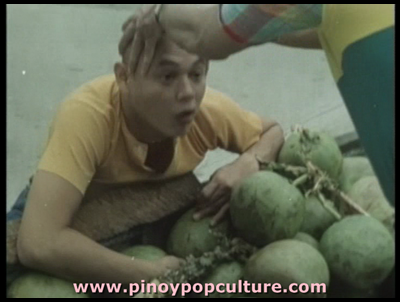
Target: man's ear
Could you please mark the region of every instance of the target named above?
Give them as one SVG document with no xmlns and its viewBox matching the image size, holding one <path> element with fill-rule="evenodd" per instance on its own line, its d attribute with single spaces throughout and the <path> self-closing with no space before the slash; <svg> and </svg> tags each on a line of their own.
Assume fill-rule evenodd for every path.
<svg viewBox="0 0 400 302">
<path fill-rule="evenodd" d="M 118 83 L 120 84 L 124 84 L 126 85 L 128 78 L 128 73 L 125 64 L 124 64 L 120 62 L 114 64 L 114 73 Z"/>
</svg>

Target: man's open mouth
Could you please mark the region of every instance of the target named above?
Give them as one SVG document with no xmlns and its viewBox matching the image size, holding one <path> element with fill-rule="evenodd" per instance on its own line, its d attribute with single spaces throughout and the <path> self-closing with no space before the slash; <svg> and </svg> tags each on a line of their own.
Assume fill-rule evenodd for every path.
<svg viewBox="0 0 400 302">
<path fill-rule="evenodd" d="M 177 115 L 176 117 L 179 122 L 185 124 L 191 123 L 194 118 L 196 112 L 192 110 L 193 111 L 185 111 L 178 114 Z"/>
</svg>

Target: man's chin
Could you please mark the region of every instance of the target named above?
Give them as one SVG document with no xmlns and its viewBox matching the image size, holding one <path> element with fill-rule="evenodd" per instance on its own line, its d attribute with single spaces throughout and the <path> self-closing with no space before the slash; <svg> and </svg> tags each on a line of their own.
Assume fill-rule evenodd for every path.
<svg viewBox="0 0 400 302">
<path fill-rule="evenodd" d="M 177 137 L 181 137 L 187 135 L 193 124 L 193 122 L 185 126 L 180 127 L 176 130 L 175 135 Z"/>
</svg>

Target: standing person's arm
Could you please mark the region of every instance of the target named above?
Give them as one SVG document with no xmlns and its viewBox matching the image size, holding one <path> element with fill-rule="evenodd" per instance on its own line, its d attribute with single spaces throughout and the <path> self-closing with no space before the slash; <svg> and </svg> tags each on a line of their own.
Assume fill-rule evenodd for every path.
<svg viewBox="0 0 400 302">
<path fill-rule="evenodd" d="M 317 29 L 309 29 L 300 31 L 283 35 L 276 40 L 275 43 L 284 46 L 296 48 L 323 50 L 319 37 Z"/>
<path fill-rule="evenodd" d="M 286 39 L 302 38 L 298 35 L 291 36 L 287 35 L 300 31 L 317 27 L 321 24 L 322 16 L 322 4 L 165 4 L 152 7 L 148 10 L 130 18 L 124 25 L 124 35 L 119 45 L 120 53 L 124 52 L 129 44 L 135 39 L 133 49 L 133 59 L 145 48 L 148 55 L 144 58 L 144 73 L 151 62 L 154 51 L 150 50 L 155 47 L 159 38 L 165 34 L 181 47 L 186 50 L 212 60 L 224 59 L 249 47 L 269 42 L 277 42 L 281 36 L 286 35 Z M 135 60 L 133 60 L 133 69 L 136 65 Z"/>
<path fill-rule="evenodd" d="M 166 33 L 178 44 L 189 51 L 193 52 L 210 59 L 223 59 L 248 47 L 278 40 L 282 35 L 291 34 L 304 30 L 317 27 L 321 23 L 322 9 L 322 4 L 225 4 L 173 5 L 161 5 L 158 14 L 159 23 Z"/>
</svg>

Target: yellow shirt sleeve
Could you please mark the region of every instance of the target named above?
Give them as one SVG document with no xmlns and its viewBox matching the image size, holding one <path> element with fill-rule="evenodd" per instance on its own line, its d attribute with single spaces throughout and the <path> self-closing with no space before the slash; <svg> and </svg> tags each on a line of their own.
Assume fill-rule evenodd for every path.
<svg viewBox="0 0 400 302">
<path fill-rule="evenodd" d="M 72 184 L 83 194 L 84 194 L 95 173 L 98 166 L 105 160 L 110 133 L 110 128 L 104 113 L 100 112 L 85 99 L 70 99 L 61 106 L 53 122 L 50 131 L 50 135 L 46 147 L 38 166 L 38 170 L 43 170 L 54 173 L 68 181 Z"/>
<path fill-rule="evenodd" d="M 228 151 L 241 154 L 245 152 L 256 143 L 258 142 L 262 133 L 262 121 L 260 117 L 254 113 L 243 109 L 235 102 L 227 96 L 215 90 L 208 89 L 201 108 L 199 116 L 199 121 L 202 125 L 203 133 L 203 141 L 207 143 L 207 148 L 211 150 L 218 148 L 224 149 Z"/>
</svg>

